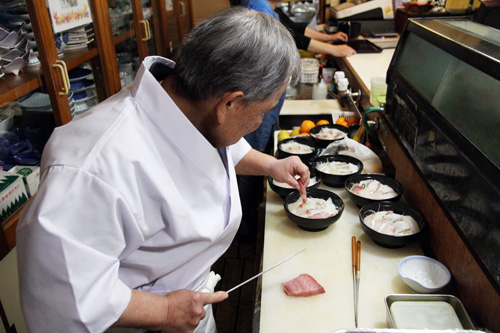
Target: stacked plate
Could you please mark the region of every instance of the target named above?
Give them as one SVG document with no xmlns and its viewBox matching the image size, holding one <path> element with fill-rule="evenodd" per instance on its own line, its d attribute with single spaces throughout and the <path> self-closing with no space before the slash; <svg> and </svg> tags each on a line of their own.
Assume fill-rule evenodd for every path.
<svg viewBox="0 0 500 333">
<path fill-rule="evenodd" d="M 111 22 L 111 26 L 113 35 L 118 35 L 123 28 L 127 25 L 127 22 L 130 22 L 133 18 L 132 10 L 130 5 L 130 1 L 124 0 L 115 0 L 113 6 L 109 8 L 109 13 Z"/>
<path fill-rule="evenodd" d="M 27 98 L 19 103 L 24 117 L 24 113 L 48 113 L 52 114 L 52 108 L 49 95 L 44 93 L 39 92 L 35 92 Z M 69 104 L 72 116 L 74 116 L 75 111 L 76 107 L 76 103 L 73 98 L 73 94 L 71 91 L 68 95 Z"/>
<path fill-rule="evenodd" d="M 70 81 L 70 91 L 72 94 L 72 98 L 75 104 L 74 116 L 78 115 L 86 111 L 93 106 L 98 103 L 98 101 L 95 87 L 95 83 L 93 79 L 93 75 L 91 70 L 84 68 L 76 68 L 68 72 L 69 77 Z"/>
<path fill-rule="evenodd" d="M 67 31 L 68 37 L 67 45 L 66 46 L 65 51 L 75 50 L 85 48 L 94 40 L 94 36 L 93 25 L 89 24 L 90 25 L 75 28 Z"/>
<path fill-rule="evenodd" d="M 32 32 L 26 5 L 24 1 L 17 0 L 13 1 L 5 1 L 0 4 L 0 63 L 2 74 L 6 74 L 11 73 L 17 75 L 28 63 L 32 54 L 32 50 L 35 46 L 33 32 Z"/>
</svg>

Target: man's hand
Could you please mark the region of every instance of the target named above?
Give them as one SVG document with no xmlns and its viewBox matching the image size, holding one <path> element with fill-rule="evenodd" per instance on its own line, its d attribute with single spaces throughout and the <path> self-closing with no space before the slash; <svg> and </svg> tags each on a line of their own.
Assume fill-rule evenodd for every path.
<svg viewBox="0 0 500 333">
<path fill-rule="evenodd" d="M 227 299 L 228 294 L 223 291 L 212 293 L 204 293 L 181 289 L 162 296 L 148 292 L 132 290 L 132 296 L 128 306 L 113 327 L 128 327 L 149 329 L 154 331 L 177 332 L 193 332 L 201 320 L 205 317 L 206 313 L 203 307 L 204 305 L 216 303 Z"/>
<path fill-rule="evenodd" d="M 299 157 L 295 156 L 292 156 L 287 158 L 274 160 L 270 168 L 270 176 L 275 180 L 279 182 L 285 182 L 296 189 L 300 191 L 302 198 L 306 198 L 306 189 L 309 183 L 310 175 L 309 168 L 301 161 Z M 296 175 L 300 176 L 299 181 L 295 177 Z"/>
<path fill-rule="evenodd" d="M 167 299 L 167 310 L 165 318 L 165 322 L 159 330 L 169 332 L 192 332 L 198 325 L 201 320 L 205 317 L 206 313 L 203 306 L 207 304 L 211 304 L 220 302 L 226 299 L 229 295 L 225 292 L 221 291 L 213 293 L 208 293 L 194 292 L 189 290 L 182 289 L 170 293 L 165 296 Z"/>
</svg>

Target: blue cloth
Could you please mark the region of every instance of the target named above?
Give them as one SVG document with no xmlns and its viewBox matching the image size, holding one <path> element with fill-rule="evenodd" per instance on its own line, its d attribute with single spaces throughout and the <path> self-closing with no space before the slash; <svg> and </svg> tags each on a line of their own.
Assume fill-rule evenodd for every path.
<svg viewBox="0 0 500 333">
<path fill-rule="evenodd" d="M 283 104 L 285 99 L 286 91 L 281 97 L 276 107 L 270 112 L 264 115 L 263 121 L 259 128 L 255 131 L 246 135 L 245 138 L 250 145 L 255 149 L 261 152 L 266 152 L 266 148 L 272 136 L 273 127 L 277 121 Z M 278 14 L 274 12 L 268 0 L 241 0 L 240 5 L 248 7 L 246 8 L 251 9 L 270 15 L 280 21 Z"/>
<path fill-rule="evenodd" d="M 274 12 L 268 0 L 243 0 L 239 3 L 243 6 L 247 7 L 248 9 L 252 9 L 260 12 L 265 13 L 275 18 L 279 21 L 279 16 L 278 14 Z"/>
<path fill-rule="evenodd" d="M 261 152 L 265 152 L 269 142 L 272 136 L 273 128 L 277 121 L 286 96 L 286 90 L 280 98 L 277 105 L 269 112 L 265 114 L 261 124 L 258 129 L 244 136 L 247 142 L 255 149 Z"/>
<path fill-rule="evenodd" d="M 255 241 L 257 229 L 258 211 L 258 207 L 263 198 L 263 176 L 238 176 L 238 185 L 242 207 L 242 220 L 238 234 L 239 241 Z M 261 152 L 269 153 L 272 152 L 270 145 L 274 127 L 277 121 L 286 96 L 286 90 L 282 95 L 277 105 L 270 112 L 265 114 L 261 124 L 258 129 L 244 137 L 251 147 Z M 272 10 L 268 0 L 241 0 L 240 5 L 269 15 L 280 21 L 279 15 Z"/>
</svg>

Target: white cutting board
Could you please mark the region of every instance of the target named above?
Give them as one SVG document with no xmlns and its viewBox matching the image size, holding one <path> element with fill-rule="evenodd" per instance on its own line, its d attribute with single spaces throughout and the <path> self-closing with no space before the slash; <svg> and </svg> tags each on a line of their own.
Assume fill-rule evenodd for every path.
<svg viewBox="0 0 500 333">
<path fill-rule="evenodd" d="M 361 274 L 358 323 L 360 328 L 387 328 L 386 319 L 385 297 L 390 294 L 403 293 L 413 293 L 399 277 L 397 267 L 400 260 L 406 256 L 424 254 L 417 242 L 398 249 L 387 249 L 376 244 L 362 231 L 358 217 L 359 209 L 348 197 L 345 189 L 334 189 L 321 184 L 320 188 L 331 190 L 344 199 L 345 209 L 341 218 L 327 229 L 320 232 L 310 232 L 302 230 L 286 217 L 283 207 L 283 199 L 267 187 L 263 264 L 263 270 L 268 268 L 303 249 L 307 250 L 262 276 L 260 333 L 295 332 L 333 332 L 339 329 L 354 328 L 353 286 L 351 252 L 351 237 L 355 236 L 362 243 L 361 252 Z M 327 293 L 308 297 L 294 297 L 286 296 L 281 285 L 303 273 L 311 274 L 325 289 Z M 305 105 L 319 114 L 341 110 L 336 100 L 305 101 L 286 101 L 281 114 L 290 114 L 296 112 L 303 112 Z"/>
</svg>

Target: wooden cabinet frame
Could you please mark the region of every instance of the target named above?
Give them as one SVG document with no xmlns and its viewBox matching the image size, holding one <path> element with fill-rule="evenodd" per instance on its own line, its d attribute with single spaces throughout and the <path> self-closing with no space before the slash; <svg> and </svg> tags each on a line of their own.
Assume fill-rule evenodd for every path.
<svg viewBox="0 0 500 333">
<path fill-rule="evenodd" d="M 33 0 L 26 0 L 28 11 L 39 53 L 40 65 L 26 68 L 16 76 L 10 75 L 0 79 L 0 107 L 4 106 L 13 101 L 45 85 L 50 98 L 56 126 L 64 125 L 72 119 L 69 103 L 66 95 L 59 93 L 65 89 L 64 76 L 61 67 L 68 71 L 90 60 L 94 69 L 94 77 L 100 102 L 122 89 L 121 85 L 115 46 L 128 39 L 135 37 L 141 62 L 148 55 L 147 38 L 150 34 L 148 30 L 150 23 L 144 21 L 142 4 L 141 0 L 131 0 L 134 16 L 133 31 L 122 32 L 117 36 L 113 36 L 107 0 L 89 0 L 90 9 L 92 13 L 95 40 L 87 49 L 65 53 L 64 58 L 59 59 L 55 43 L 50 42 L 53 38 L 53 29 L 45 1 Z M 165 0 L 151 0 L 153 11 L 154 45 L 159 55 L 167 56 L 169 35 L 166 23 Z M 0 224 L 0 261 L 15 245 L 15 233 L 19 217 L 21 213 L 22 208 Z M 59 66 L 62 59 L 65 66 Z"/>
</svg>

